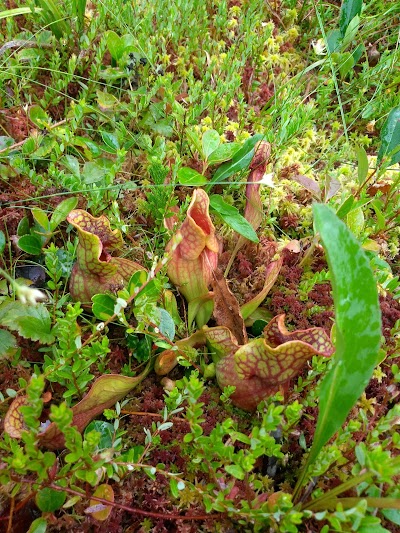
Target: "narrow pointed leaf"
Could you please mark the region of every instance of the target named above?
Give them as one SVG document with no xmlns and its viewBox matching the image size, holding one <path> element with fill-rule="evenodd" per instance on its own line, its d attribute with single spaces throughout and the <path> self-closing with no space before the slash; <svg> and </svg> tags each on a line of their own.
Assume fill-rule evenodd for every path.
<svg viewBox="0 0 400 533">
<path fill-rule="evenodd" d="M 377 363 L 381 334 L 381 318 L 376 285 L 368 258 L 347 227 L 334 213 L 330 208 L 322 204 L 316 204 L 313 208 L 315 220 L 315 226 L 321 237 L 326 253 L 332 281 L 336 323 L 336 353 L 333 366 L 323 381 L 320 392 L 320 411 L 313 443 L 308 460 L 307 465 L 313 462 L 321 449 L 341 426 L 345 420 L 349 412 L 360 396 L 371 378 L 374 368 Z"/>
<path fill-rule="evenodd" d="M 217 212 L 224 222 L 242 236 L 253 242 L 259 242 L 257 235 L 250 222 L 247 221 L 239 212 L 237 208 L 225 202 L 221 196 L 217 195 L 212 195 L 210 198 L 210 204 L 213 210 Z"/>
<path fill-rule="evenodd" d="M 381 144 L 378 154 L 377 161 L 379 165 L 385 156 L 389 156 L 389 164 L 393 164 L 400 161 L 400 105 L 391 110 L 385 123 L 382 128 L 380 136 Z"/>
</svg>

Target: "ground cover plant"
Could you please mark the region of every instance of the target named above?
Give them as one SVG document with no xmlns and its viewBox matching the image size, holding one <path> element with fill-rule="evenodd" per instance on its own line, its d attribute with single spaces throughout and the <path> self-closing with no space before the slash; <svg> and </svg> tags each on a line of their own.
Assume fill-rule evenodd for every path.
<svg viewBox="0 0 400 533">
<path fill-rule="evenodd" d="M 65 0 L 4 3 L 0 12 L 3 41 L 0 52 L 0 532 L 109 531 L 220 531 L 328 531 L 395 532 L 400 528 L 399 348 L 400 312 L 399 250 L 400 196 L 399 4 L 376 0 L 310 1 L 166 1 L 142 2 Z"/>
</svg>

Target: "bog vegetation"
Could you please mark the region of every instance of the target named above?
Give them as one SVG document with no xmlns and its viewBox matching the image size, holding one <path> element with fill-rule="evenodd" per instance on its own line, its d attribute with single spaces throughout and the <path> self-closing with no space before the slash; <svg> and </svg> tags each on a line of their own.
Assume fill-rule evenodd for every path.
<svg viewBox="0 0 400 533">
<path fill-rule="evenodd" d="M 39 0 L 30 3 L 8 2 L 0 13 L 4 41 L 0 49 L 0 451 L 0 531 L 37 533 L 63 531 L 217 532 L 397 531 L 400 526 L 399 388 L 400 304 L 399 258 L 400 198 L 399 3 L 383 1 L 249 0 L 157 0 L 153 2 Z"/>
</svg>

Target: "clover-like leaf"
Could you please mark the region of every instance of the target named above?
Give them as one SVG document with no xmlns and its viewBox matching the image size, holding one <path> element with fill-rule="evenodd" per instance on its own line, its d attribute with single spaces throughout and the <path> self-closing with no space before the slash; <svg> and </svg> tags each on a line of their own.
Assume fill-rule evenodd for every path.
<svg viewBox="0 0 400 533">
<path fill-rule="evenodd" d="M 92 296 L 99 293 L 110 292 L 114 293 L 121 289 L 129 280 L 132 274 L 139 270 L 144 270 L 142 266 L 132 261 L 123 258 L 111 256 L 111 252 L 120 251 L 123 245 L 122 237 L 119 230 L 111 230 L 109 221 L 104 215 L 96 218 L 83 210 L 77 209 L 70 212 L 67 220 L 78 230 L 79 242 L 77 253 L 77 260 L 72 271 L 70 281 L 70 292 L 73 299 L 88 303 Z"/>
</svg>

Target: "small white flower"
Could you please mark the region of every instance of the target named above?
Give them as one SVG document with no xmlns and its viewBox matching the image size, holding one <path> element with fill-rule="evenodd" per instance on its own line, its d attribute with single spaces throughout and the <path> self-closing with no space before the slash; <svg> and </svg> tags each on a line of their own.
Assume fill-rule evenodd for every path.
<svg viewBox="0 0 400 533">
<path fill-rule="evenodd" d="M 320 39 L 316 40 L 310 41 L 316 55 L 326 55 L 327 52 L 325 43 L 323 39 Z"/>
<path fill-rule="evenodd" d="M 272 188 L 275 188 L 275 186 L 272 180 L 272 179 L 274 175 L 273 173 L 265 173 L 261 179 L 262 180 L 258 181 L 258 184 L 261 184 L 266 185 Z"/>
<path fill-rule="evenodd" d="M 36 305 L 39 301 L 45 301 L 47 298 L 46 294 L 36 288 L 32 288 L 26 285 L 19 284 L 16 288 L 16 294 L 19 300 L 24 304 Z"/>
</svg>

